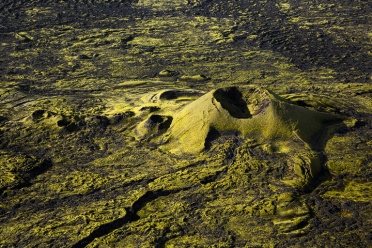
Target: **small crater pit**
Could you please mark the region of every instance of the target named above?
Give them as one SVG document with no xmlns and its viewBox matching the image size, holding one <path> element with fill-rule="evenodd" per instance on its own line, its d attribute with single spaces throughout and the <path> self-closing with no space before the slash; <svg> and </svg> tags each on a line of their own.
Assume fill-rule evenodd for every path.
<svg viewBox="0 0 372 248">
<path fill-rule="evenodd" d="M 172 123 L 173 119 L 173 117 L 169 116 L 155 115 L 151 115 L 149 118 L 138 125 L 136 131 L 136 135 L 141 138 L 148 137 L 152 137 L 152 136 L 161 134 L 168 130 L 168 129 Z"/>
<path fill-rule="evenodd" d="M 183 97 L 188 97 L 199 96 L 203 95 L 200 92 L 194 91 L 173 90 L 168 90 L 163 92 L 162 92 L 159 97 L 160 100 L 172 100 L 177 99 Z"/>
<path fill-rule="evenodd" d="M 69 125 L 71 123 L 65 119 L 61 119 L 63 120 L 59 120 L 57 123 L 58 126 L 61 127 L 65 127 Z"/>
<path fill-rule="evenodd" d="M 147 123 L 149 127 L 153 127 L 157 126 L 159 130 L 159 131 L 166 130 L 169 128 L 172 122 L 173 118 L 169 116 L 152 115 L 147 121 Z"/>
<path fill-rule="evenodd" d="M 223 108 L 229 112 L 232 117 L 236 118 L 249 118 L 252 116 L 247 106 L 247 103 L 243 100 L 243 96 L 241 92 L 235 87 L 230 87 L 228 88 L 222 88 L 215 91 L 213 97 L 220 103 Z"/>
<path fill-rule="evenodd" d="M 37 110 L 33 112 L 31 116 L 33 121 L 39 121 L 43 119 L 48 118 L 50 115 L 48 111 L 46 110 Z"/>
<path fill-rule="evenodd" d="M 146 112 L 150 113 L 155 112 L 160 110 L 161 108 L 154 106 L 147 106 L 143 107 L 139 110 L 142 112 Z"/>
</svg>

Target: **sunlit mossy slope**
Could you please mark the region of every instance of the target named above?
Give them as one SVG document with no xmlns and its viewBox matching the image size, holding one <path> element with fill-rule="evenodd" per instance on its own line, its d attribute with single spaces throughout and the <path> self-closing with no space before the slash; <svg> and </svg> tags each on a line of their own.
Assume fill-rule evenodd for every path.
<svg viewBox="0 0 372 248">
<path fill-rule="evenodd" d="M 370 247 L 372 222 L 372 3 L 360 0 L 279 1 L 247 0 L 42 0 L 1 0 L 0 5 L 0 247 Z"/>
</svg>

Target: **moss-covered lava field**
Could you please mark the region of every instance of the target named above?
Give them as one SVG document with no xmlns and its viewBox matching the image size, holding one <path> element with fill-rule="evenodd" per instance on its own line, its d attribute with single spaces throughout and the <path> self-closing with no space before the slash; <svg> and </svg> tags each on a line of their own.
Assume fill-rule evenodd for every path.
<svg viewBox="0 0 372 248">
<path fill-rule="evenodd" d="M 231 247 L 372 247 L 372 2 L 363 0 L 123 0 L 1 0 L 0 5 L 0 247 Z"/>
</svg>

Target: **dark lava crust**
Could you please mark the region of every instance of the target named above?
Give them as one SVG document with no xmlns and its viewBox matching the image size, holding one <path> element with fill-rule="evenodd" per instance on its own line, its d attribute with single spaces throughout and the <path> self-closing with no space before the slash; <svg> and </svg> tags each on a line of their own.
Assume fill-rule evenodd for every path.
<svg viewBox="0 0 372 248">
<path fill-rule="evenodd" d="M 372 141 L 372 5 L 370 1 L 344 0 L 293 1 L 233 0 L 1 0 L 0 5 L 0 247 L 188 247 L 371 247 Z M 271 118 L 288 126 L 289 109 L 327 113 L 338 118 L 337 122 L 328 123 L 307 143 L 295 133 L 264 137 L 265 128 L 246 133 L 236 130 L 219 130 L 217 125 L 208 128 L 200 154 L 172 153 L 166 135 L 173 134 L 177 114 L 207 92 L 229 86 L 228 90 L 219 90 L 210 106 L 228 113 L 240 122 L 265 113 L 264 108 L 255 110 L 255 97 L 251 97 L 249 107 L 235 87 L 248 85 L 266 88 L 287 108 Z M 319 176 L 311 175 L 311 166 L 319 162 Z M 191 120 L 181 122 L 188 128 L 193 129 Z M 200 116 L 208 116 L 208 107 Z M 269 126 L 276 132 L 281 126 Z"/>
</svg>

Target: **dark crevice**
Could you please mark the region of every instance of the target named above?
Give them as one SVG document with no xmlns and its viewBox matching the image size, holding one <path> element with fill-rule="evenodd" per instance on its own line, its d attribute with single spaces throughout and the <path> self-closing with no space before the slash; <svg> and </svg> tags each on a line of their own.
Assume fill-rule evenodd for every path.
<svg viewBox="0 0 372 248">
<path fill-rule="evenodd" d="M 221 178 L 225 173 L 226 175 L 227 169 L 226 169 L 216 172 L 216 174 L 208 176 L 204 178 L 200 181 L 201 184 L 205 185 L 205 184 L 213 182 L 220 178 Z"/>
<path fill-rule="evenodd" d="M 14 217 L 11 216 L 16 216 L 18 212 L 25 210 L 18 206 L 28 206 L 35 210 L 28 210 L 30 214 L 34 211 L 47 210 L 53 209 L 57 206 L 71 207 L 75 207 L 82 204 L 90 204 L 92 201 L 105 199 L 106 195 L 116 195 L 121 193 L 120 189 L 124 189 L 129 187 L 133 188 L 139 186 L 146 187 L 150 183 L 156 180 L 159 177 L 153 177 L 151 178 L 143 179 L 132 181 L 119 185 L 108 188 L 98 188 L 91 192 L 84 195 L 78 194 L 73 195 L 55 199 L 51 199 L 45 202 L 33 199 L 27 199 L 15 205 L 9 209 L 10 215 L 6 218 L 1 220 L 0 223 L 5 223 Z M 204 161 L 199 161 L 182 168 L 172 170 L 169 174 L 174 173 L 195 167 L 200 165 L 204 163 Z M 28 186 L 33 185 L 28 182 L 17 186 L 17 189 Z M 0 190 L 0 200 L 5 200 L 1 196 L 3 190 Z"/>
<path fill-rule="evenodd" d="M 178 234 L 173 234 L 172 233 L 169 227 L 168 228 L 164 228 L 166 229 L 161 233 L 160 237 L 156 239 L 153 243 L 155 247 L 156 248 L 165 248 L 166 246 L 165 247 L 166 242 L 170 240 L 179 236 Z M 172 234 L 171 235 L 170 235 L 168 234 Z"/>
<path fill-rule="evenodd" d="M 72 248 L 76 248 L 85 247 L 89 244 L 95 239 L 106 235 L 117 229 L 118 229 L 129 223 L 139 220 L 141 218 L 137 214 L 146 204 L 162 196 L 166 196 L 177 193 L 184 190 L 186 190 L 189 188 L 181 188 L 183 189 L 172 190 L 168 190 L 148 191 L 137 200 L 133 204 L 130 208 L 125 208 L 126 214 L 124 217 L 117 219 L 111 222 L 100 226 L 96 229 L 88 236 L 79 241 L 72 246 Z"/>
<path fill-rule="evenodd" d="M 148 191 L 136 201 L 134 202 L 132 206 L 125 209 L 127 213 L 124 217 L 117 219 L 109 223 L 102 225 L 95 230 L 88 236 L 79 241 L 71 247 L 75 248 L 80 247 L 85 247 L 89 244 L 95 239 L 106 235 L 117 229 L 122 227 L 129 223 L 139 220 L 140 218 L 137 214 L 146 204 L 162 196 L 166 196 L 180 192 L 190 188 L 182 188 L 175 190 L 168 190 Z M 137 185 L 142 184 L 147 184 L 155 180 L 157 178 L 152 178 L 145 180 L 141 180 L 123 185 L 122 187 L 132 186 L 133 183 Z M 169 239 L 164 237 L 158 240 L 157 243 L 158 243 L 157 247 L 164 247 L 161 245 Z M 212 177 L 208 177 L 205 182 L 214 180 L 224 171 L 221 171 Z M 188 168 L 200 165 L 201 162 L 197 162 L 187 167 Z M 187 168 L 182 168 L 176 171 L 185 170 Z"/>
<path fill-rule="evenodd" d="M 307 226 L 312 218 L 310 216 L 308 217 L 297 224 L 296 224 L 285 231 L 284 232 L 284 233 L 288 233 L 298 230 L 302 229 Z"/>
</svg>

